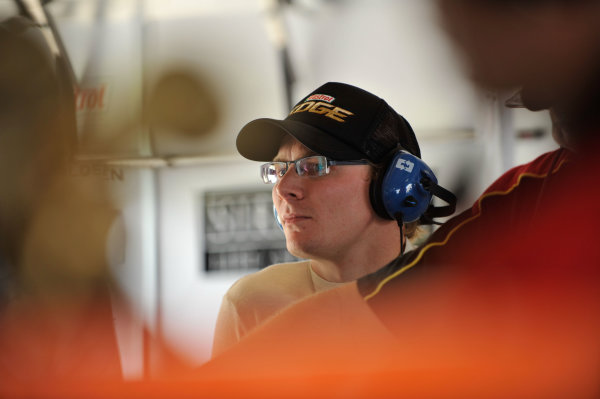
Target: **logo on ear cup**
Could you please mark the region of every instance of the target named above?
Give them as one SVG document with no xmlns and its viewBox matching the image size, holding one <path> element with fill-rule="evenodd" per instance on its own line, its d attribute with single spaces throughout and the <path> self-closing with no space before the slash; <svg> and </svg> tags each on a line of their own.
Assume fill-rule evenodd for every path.
<svg viewBox="0 0 600 399">
<path fill-rule="evenodd" d="M 404 170 L 409 173 L 411 173 L 412 172 L 414 167 L 414 163 L 406 159 L 398 159 L 397 163 L 396 164 L 396 168 L 403 170 Z"/>
</svg>

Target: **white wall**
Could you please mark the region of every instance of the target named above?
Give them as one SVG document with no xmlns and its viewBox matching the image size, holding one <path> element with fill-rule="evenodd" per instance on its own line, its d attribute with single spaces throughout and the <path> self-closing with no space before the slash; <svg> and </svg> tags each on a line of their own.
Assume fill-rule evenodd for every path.
<svg viewBox="0 0 600 399">
<path fill-rule="evenodd" d="M 199 363 L 205 361 L 210 355 L 214 326 L 221 299 L 227 288 L 244 273 L 238 272 L 216 272 L 206 273 L 204 269 L 203 208 L 202 196 L 205 191 L 264 188 L 264 183 L 259 180 L 258 163 L 245 160 L 240 157 L 227 157 L 204 161 L 196 165 L 163 169 L 159 171 L 160 229 L 160 264 L 162 309 L 165 336 L 179 354 Z"/>
<path fill-rule="evenodd" d="M 115 205 L 120 211 L 121 217 L 115 221 L 109 240 L 109 258 L 112 270 L 116 278 L 121 293 L 125 296 L 126 308 L 115 306 L 115 318 L 118 342 L 120 346 L 124 376 L 128 378 L 139 378 L 143 376 L 144 351 L 143 330 L 148 329 L 152 334 L 156 332 L 157 315 L 156 310 L 159 299 L 157 289 L 157 242 L 158 237 L 156 212 L 157 208 L 155 171 L 150 169 L 111 167 L 122 172 L 123 180 L 113 180 L 110 185 Z"/>
</svg>

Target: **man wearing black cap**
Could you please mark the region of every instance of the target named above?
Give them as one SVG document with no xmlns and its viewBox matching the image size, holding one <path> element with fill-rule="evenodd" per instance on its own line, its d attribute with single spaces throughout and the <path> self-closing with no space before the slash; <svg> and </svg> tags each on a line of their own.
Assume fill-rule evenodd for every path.
<svg viewBox="0 0 600 399">
<path fill-rule="evenodd" d="M 288 252 L 306 261 L 273 265 L 239 280 L 224 297 L 216 328 L 213 356 L 223 351 L 260 323 L 283 308 L 307 296 L 359 278 L 384 266 L 400 254 L 405 236 L 411 237 L 418 222 L 406 224 L 402 233 L 395 220 L 378 217 L 370 202 L 370 186 L 378 166 L 399 146 L 420 158 L 420 151 L 414 132 L 406 120 L 392 109 L 383 99 L 356 87 L 340 83 L 326 83 L 302 99 L 284 120 L 257 119 L 244 126 L 236 139 L 239 153 L 250 160 L 266 162 L 261 169 L 263 181 L 273 184 L 273 200 L 279 221 L 285 234 Z"/>
</svg>

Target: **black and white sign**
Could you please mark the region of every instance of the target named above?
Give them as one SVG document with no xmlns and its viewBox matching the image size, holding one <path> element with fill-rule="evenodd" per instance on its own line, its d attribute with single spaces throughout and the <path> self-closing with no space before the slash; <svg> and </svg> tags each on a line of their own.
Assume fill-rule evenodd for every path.
<svg viewBox="0 0 600 399">
<path fill-rule="evenodd" d="M 244 270 L 259 269 L 275 263 L 298 260 L 286 250 L 284 234 L 277 225 L 274 218 L 272 201 L 270 190 L 256 191 L 206 192 L 204 196 L 205 246 L 205 271 L 226 270 Z"/>
</svg>

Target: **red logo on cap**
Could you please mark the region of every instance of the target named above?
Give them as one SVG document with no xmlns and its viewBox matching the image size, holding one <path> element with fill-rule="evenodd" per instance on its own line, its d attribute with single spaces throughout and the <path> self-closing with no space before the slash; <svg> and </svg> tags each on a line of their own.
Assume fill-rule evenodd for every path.
<svg viewBox="0 0 600 399">
<path fill-rule="evenodd" d="M 322 94 L 313 94 L 304 101 L 310 101 L 315 100 L 324 101 L 328 103 L 330 103 L 335 100 L 335 98 L 331 96 Z"/>
</svg>

